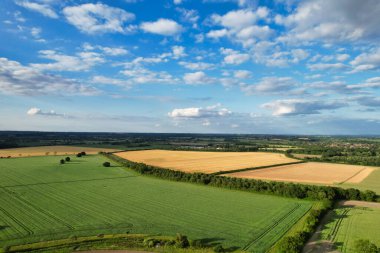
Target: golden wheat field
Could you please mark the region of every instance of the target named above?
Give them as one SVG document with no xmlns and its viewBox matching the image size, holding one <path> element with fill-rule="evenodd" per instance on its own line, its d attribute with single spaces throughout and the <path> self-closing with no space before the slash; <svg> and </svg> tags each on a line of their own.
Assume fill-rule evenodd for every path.
<svg viewBox="0 0 380 253">
<path fill-rule="evenodd" d="M 239 169 L 272 165 L 295 162 L 299 161 L 297 160 L 289 158 L 282 154 L 277 153 L 255 152 L 214 152 L 192 151 L 180 151 L 158 150 L 145 150 L 143 151 L 131 151 L 121 152 L 114 154 L 131 161 L 139 162 L 160 167 L 173 169 L 188 172 L 194 172 L 213 173 L 221 171 L 225 171 Z"/>
<path fill-rule="evenodd" d="M 336 164 L 313 162 L 309 162 L 307 163 L 302 163 L 255 170 L 239 172 L 228 174 L 226 176 L 255 179 L 270 180 L 279 181 L 298 182 L 324 184 L 347 183 L 359 183 L 372 173 L 371 172 L 377 168 L 355 165 Z"/>
<path fill-rule="evenodd" d="M 105 152 L 109 152 L 118 151 L 115 149 L 98 148 L 88 147 L 64 146 L 39 146 L 37 147 L 26 147 L 20 148 L 4 149 L 0 149 L 0 157 L 23 157 L 34 156 L 57 155 L 72 155 L 83 151 L 89 154 L 96 154 L 101 151 Z"/>
</svg>

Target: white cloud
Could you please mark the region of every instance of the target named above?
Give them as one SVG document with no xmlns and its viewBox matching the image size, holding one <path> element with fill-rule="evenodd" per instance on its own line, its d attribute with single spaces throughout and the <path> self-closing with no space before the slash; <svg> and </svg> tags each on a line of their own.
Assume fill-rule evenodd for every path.
<svg viewBox="0 0 380 253">
<path fill-rule="evenodd" d="M 257 20 L 261 19 L 265 19 L 268 15 L 269 14 L 269 10 L 265 7 L 260 7 L 254 12 L 249 9 L 242 9 L 234 11 L 231 11 L 222 16 L 221 16 L 217 14 L 213 14 L 211 17 L 214 23 L 219 24 L 225 27 L 227 27 L 231 29 L 235 29 L 239 30 L 245 27 L 255 24 Z"/>
<path fill-rule="evenodd" d="M 213 82 L 213 78 L 208 77 L 204 72 L 200 71 L 192 73 L 186 73 L 183 78 L 186 84 L 195 85 L 208 84 L 212 82 Z"/>
<path fill-rule="evenodd" d="M 183 46 L 173 46 L 172 49 L 173 58 L 176 59 L 182 58 L 182 57 L 186 56 L 185 49 Z"/>
<path fill-rule="evenodd" d="M 9 60 L 6 58 L 0 58 L 0 92 L 5 94 L 14 95 L 23 95 L 30 96 L 54 94 L 66 95 L 64 94 L 73 95 L 96 95 L 101 92 L 92 86 L 84 85 L 74 80 L 66 79 L 59 76 L 45 74 L 31 67 L 24 66 L 18 62 Z"/>
<path fill-rule="evenodd" d="M 177 83 L 179 80 L 168 73 L 164 71 L 159 71 L 157 72 L 149 70 L 145 68 L 139 67 L 137 67 L 133 69 L 127 69 L 120 72 L 131 79 L 128 79 L 133 83 L 142 84 L 149 83 L 153 83 L 151 84 L 157 83 L 170 84 Z"/>
<path fill-rule="evenodd" d="M 140 26 L 141 29 L 146 32 L 156 34 L 167 36 L 171 36 L 179 34 L 183 29 L 181 25 L 174 21 L 169 19 L 167 19 L 161 18 L 154 22 L 143 22 Z"/>
<path fill-rule="evenodd" d="M 249 95 L 257 93 L 278 93 L 285 92 L 283 91 L 289 92 L 293 90 L 298 87 L 298 84 L 293 78 L 289 77 L 263 77 L 258 83 L 250 85 L 243 86 L 242 89 L 245 93 L 249 94 Z"/>
<path fill-rule="evenodd" d="M 173 0 L 173 3 L 177 5 L 182 3 L 183 0 Z"/>
<path fill-rule="evenodd" d="M 243 63 L 249 60 L 250 56 L 248 54 L 240 53 L 237 51 L 230 49 L 225 48 L 221 48 L 220 50 L 223 55 L 227 55 L 224 58 L 224 63 L 229 64 L 238 65 Z"/>
<path fill-rule="evenodd" d="M 99 3 L 96 4 L 89 3 L 81 5 L 68 7 L 63 8 L 63 12 L 68 22 L 76 27 L 81 31 L 85 33 L 93 34 L 97 33 L 125 33 L 129 32 L 135 28 L 132 26 L 125 26 L 124 23 L 131 21 L 135 18 L 135 15 L 124 10 L 119 8 L 111 7 L 107 5 Z"/>
<path fill-rule="evenodd" d="M 340 108 L 344 106 L 345 104 L 338 102 L 331 102 L 329 103 L 321 101 L 313 101 L 301 99 L 290 99 L 286 100 L 278 100 L 261 105 L 261 107 L 267 109 L 272 110 L 272 114 L 275 116 L 301 115 L 308 114 L 319 114 L 321 110 L 332 110 Z"/>
<path fill-rule="evenodd" d="M 75 56 L 65 55 L 57 52 L 53 50 L 43 50 L 39 52 L 41 57 L 47 59 L 55 61 L 51 63 L 41 63 L 29 64 L 33 67 L 40 70 L 63 71 L 79 71 L 88 70 L 92 67 L 96 65 L 105 61 L 98 53 L 92 52 L 80 52 Z"/>
<path fill-rule="evenodd" d="M 34 11 L 38 12 L 47 17 L 57 19 L 58 17 L 57 13 L 48 5 L 47 4 L 43 4 L 27 1 L 16 1 L 15 3 L 18 5 L 28 9 Z"/>
<path fill-rule="evenodd" d="M 106 77 L 104 76 L 95 76 L 91 79 L 93 83 L 109 85 L 119 86 L 124 88 L 127 89 L 131 88 L 133 85 L 133 83 L 129 80 L 118 79 Z"/>
<path fill-rule="evenodd" d="M 232 112 L 226 108 L 223 108 L 220 104 L 216 104 L 216 105 L 209 106 L 205 108 L 199 107 L 184 108 L 180 109 L 175 109 L 168 113 L 169 117 L 176 118 L 205 118 L 220 117 L 224 117 L 230 115 Z"/>
<path fill-rule="evenodd" d="M 214 39 L 218 39 L 220 38 L 228 35 L 228 33 L 227 29 L 221 29 L 219 30 L 213 30 L 209 31 L 206 35 L 206 37 Z"/>
<path fill-rule="evenodd" d="M 350 55 L 348 54 L 337 54 L 336 56 L 336 60 L 339 61 L 345 61 L 349 59 L 350 57 Z"/>
<path fill-rule="evenodd" d="M 40 108 L 32 107 L 27 111 L 27 115 L 32 116 L 40 115 L 43 116 L 48 116 L 59 117 L 63 117 L 66 115 L 57 113 L 53 110 L 46 112 L 42 111 Z"/>
<path fill-rule="evenodd" d="M 354 68 L 353 72 L 358 72 L 362 71 L 378 69 L 380 66 L 380 47 L 378 48 L 374 48 L 369 51 L 370 52 L 360 54 L 353 60 L 350 63 Z"/>
<path fill-rule="evenodd" d="M 193 9 L 177 8 L 176 9 L 180 14 L 181 12 L 181 21 L 193 24 L 193 28 L 197 28 L 197 23 L 199 19 L 198 11 Z"/>
<path fill-rule="evenodd" d="M 250 71 L 244 70 L 236 70 L 234 73 L 234 77 L 241 79 L 245 79 L 250 78 L 252 73 Z"/>
<path fill-rule="evenodd" d="M 279 40 L 291 41 L 297 41 L 301 42 L 314 40 L 337 41 L 355 41 L 365 39 L 379 39 L 380 33 L 378 19 L 380 12 L 380 2 L 376 0 L 356 1 L 358 0 L 336 0 L 332 1 L 324 0 L 311 0 L 300 2 L 295 11 L 295 12 L 285 17 L 277 15 L 275 19 L 278 24 L 284 25 L 292 30 Z"/>
<path fill-rule="evenodd" d="M 188 69 L 193 70 L 203 70 L 212 69 L 216 66 L 215 65 L 211 63 L 201 62 L 186 62 L 182 61 L 178 64 Z"/>
<path fill-rule="evenodd" d="M 336 70 L 348 68 L 348 66 L 342 63 L 318 63 L 314 64 L 308 64 L 307 67 L 308 68 L 313 71 L 328 70 Z"/>
</svg>

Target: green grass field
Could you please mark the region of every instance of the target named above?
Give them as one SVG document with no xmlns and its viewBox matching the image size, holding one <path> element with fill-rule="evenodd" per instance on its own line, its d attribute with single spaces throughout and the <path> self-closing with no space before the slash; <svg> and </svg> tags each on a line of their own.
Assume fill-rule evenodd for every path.
<svg viewBox="0 0 380 253">
<path fill-rule="evenodd" d="M 341 207 L 334 210 L 334 212 L 329 222 L 325 226 L 322 232 L 322 239 L 325 239 L 333 241 L 338 250 L 344 253 L 354 253 L 353 247 L 356 240 L 363 239 L 369 240 L 379 246 L 380 246 L 380 209 L 376 208 L 354 207 Z"/>
<path fill-rule="evenodd" d="M 345 183 L 339 186 L 347 188 L 349 187 L 356 188 L 362 190 L 371 190 L 375 192 L 379 195 L 380 195 L 380 169 L 376 169 L 366 178 L 361 182 L 357 184 L 349 184 Z"/>
<path fill-rule="evenodd" d="M 75 158 L 70 162 L 63 165 L 58 165 L 59 157 L 39 157 L 8 159 L 0 159 L 0 246 L 21 244 L 31 242 L 80 236 L 95 235 L 101 233 L 121 233 L 163 235 L 185 234 L 191 239 L 204 239 L 209 242 L 220 243 L 227 247 L 237 247 L 255 252 L 264 252 L 282 236 L 312 206 L 311 202 L 230 190 L 198 185 L 168 181 L 139 175 L 132 171 L 118 166 L 106 168 L 101 165 L 106 159 L 96 155 L 79 158 Z"/>
</svg>

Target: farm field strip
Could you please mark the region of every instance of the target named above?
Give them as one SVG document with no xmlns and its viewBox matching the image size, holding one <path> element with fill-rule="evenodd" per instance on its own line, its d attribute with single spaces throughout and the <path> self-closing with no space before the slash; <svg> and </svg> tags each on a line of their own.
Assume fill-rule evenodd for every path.
<svg viewBox="0 0 380 253">
<path fill-rule="evenodd" d="M 143 151 L 130 151 L 114 153 L 118 156 L 135 162 L 141 162 L 150 165 L 184 171 L 187 172 L 192 172 L 215 173 L 215 172 L 241 169 L 272 165 L 295 162 L 299 161 L 285 156 L 285 155 L 277 153 L 253 152 L 214 152 L 192 151 L 180 151 L 158 150 L 145 150 Z"/>
<path fill-rule="evenodd" d="M 379 232 L 380 221 L 378 218 L 380 214 L 380 208 L 372 208 L 356 206 L 342 206 L 333 210 L 333 213 L 329 221 L 325 224 L 321 234 L 321 239 L 331 240 L 336 246 L 338 250 L 344 253 L 354 253 L 353 245 L 356 240 L 363 239 L 367 239 L 380 246 L 380 230 Z"/>
<path fill-rule="evenodd" d="M 117 151 L 117 149 L 101 148 L 86 147 L 70 146 L 39 146 L 35 147 L 26 147 L 18 148 L 4 149 L 0 149 L 0 157 L 6 157 L 10 156 L 14 158 L 15 157 L 25 157 L 36 156 L 57 155 L 75 155 L 76 153 L 84 151 L 88 154 L 96 154 L 102 151 L 105 152 L 112 152 Z"/>
<path fill-rule="evenodd" d="M 372 171 L 379 169 L 377 168 L 372 168 L 364 166 L 324 163 L 308 162 L 306 163 L 301 163 L 274 167 L 262 169 L 252 170 L 226 174 L 226 176 L 267 180 L 298 182 L 322 184 L 333 184 L 345 182 L 355 182 L 359 183 L 366 178 L 363 177 L 370 175 Z"/>
<path fill-rule="evenodd" d="M 72 235 L 82 236 L 103 233 L 135 233 L 173 235 L 179 232 L 187 235 L 190 239 L 213 238 L 220 238 L 220 242 L 227 246 L 247 247 L 262 253 L 281 237 L 311 206 L 311 202 L 203 186 L 162 180 L 138 175 L 133 171 L 116 167 L 104 168 L 101 164 L 105 158 L 98 156 L 86 156 L 79 164 L 56 165 L 56 157 L 25 158 L 0 160 L 0 175 L 5 174 L 15 165 L 10 181 L 0 181 L 0 200 L 3 204 L 0 210 L 0 246 L 14 244 L 53 239 L 66 238 Z M 49 163 L 51 173 L 66 172 L 65 178 L 68 182 L 55 182 L 49 172 Z M 39 181 L 46 183 L 32 184 L 31 180 L 37 177 L 34 173 L 40 176 Z M 21 159 L 29 162 L 21 166 Z M 46 179 L 41 172 L 41 167 L 46 174 Z M 87 181 L 89 175 L 96 179 Z M 32 175 L 26 179 L 21 179 L 25 175 Z M 105 176 L 106 180 L 101 180 L 101 176 Z"/>
</svg>

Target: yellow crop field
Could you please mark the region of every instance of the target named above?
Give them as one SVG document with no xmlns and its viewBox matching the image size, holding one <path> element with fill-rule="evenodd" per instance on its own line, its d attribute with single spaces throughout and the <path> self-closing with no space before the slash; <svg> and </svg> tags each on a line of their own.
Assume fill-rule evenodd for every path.
<svg viewBox="0 0 380 253">
<path fill-rule="evenodd" d="M 218 152 L 184 151 L 154 150 L 145 150 L 143 151 L 129 151 L 117 153 L 115 155 L 134 162 L 139 162 L 160 167 L 173 169 L 188 172 L 192 172 L 215 173 L 215 172 L 232 170 L 263 166 L 267 166 L 286 163 L 297 162 L 298 160 L 289 158 L 282 154 L 277 153 L 255 152 Z"/>
<path fill-rule="evenodd" d="M 371 172 L 379 168 L 355 165 L 336 164 L 313 162 L 309 162 L 307 163 L 302 163 L 255 170 L 226 174 L 226 176 L 245 178 L 281 181 L 324 184 L 347 183 L 359 183 L 372 173 Z"/>
<path fill-rule="evenodd" d="M 39 146 L 37 147 L 26 147 L 20 148 L 4 149 L 0 149 L 0 157 L 23 157 L 34 156 L 57 155 L 72 155 L 83 151 L 89 154 L 96 154 L 101 151 L 105 152 L 109 152 L 118 151 L 115 149 L 98 148 L 88 147 L 66 146 Z"/>
</svg>

